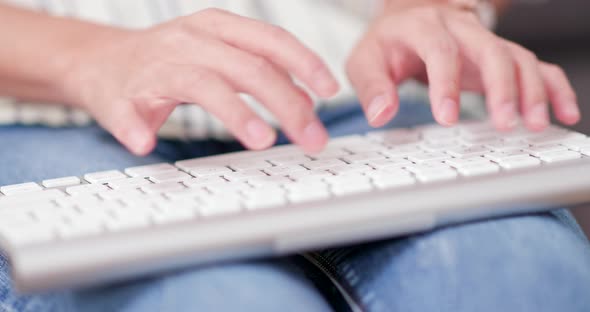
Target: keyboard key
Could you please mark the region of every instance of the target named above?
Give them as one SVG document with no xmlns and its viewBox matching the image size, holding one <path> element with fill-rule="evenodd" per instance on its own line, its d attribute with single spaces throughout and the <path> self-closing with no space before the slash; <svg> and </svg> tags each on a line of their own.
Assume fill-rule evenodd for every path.
<svg viewBox="0 0 590 312">
<path fill-rule="evenodd" d="M 316 182 L 300 183 L 294 183 L 288 184 L 284 186 L 285 192 L 293 194 L 300 193 L 302 194 L 312 192 L 318 190 L 328 190 L 328 184 L 324 181 L 314 181 Z"/>
<path fill-rule="evenodd" d="M 455 140 L 447 140 L 447 141 L 440 142 L 442 141 L 437 141 L 433 142 L 427 141 L 421 144 L 420 145 L 420 149 L 421 148 L 428 152 L 442 152 L 449 149 L 454 148 L 455 148 L 459 145 L 461 145 Z"/>
<path fill-rule="evenodd" d="M 123 189 L 132 189 L 141 187 L 147 185 L 151 184 L 151 182 L 145 178 L 143 177 L 132 177 L 134 178 L 121 179 L 109 182 L 106 184 L 111 188 L 116 190 Z"/>
<path fill-rule="evenodd" d="M 372 141 L 375 141 L 380 143 L 399 144 L 404 144 L 418 141 L 420 138 L 420 134 L 418 131 L 407 129 L 396 129 L 394 130 L 389 130 L 372 132 L 367 134 L 367 138 Z"/>
<path fill-rule="evenodd" d="M 216 194 L 236 193 L 243 192 L 247 192 L 253 189 L 253 187 L 245 182 L 236 182 L 232 183 L 226 182 L 221 182 L 219 183 L 209 184 L 204 187 L 211 193 Z"/>
<path fill-rule="evenodd" d="M 388 157 L 393 159 L 402 158 L 406 158 L 413 155 L 418 154 L 422 154 L 426 152 L 417 145 L 408 145 L 410 146 L 399 147 L 393 148 L 389 150 L 381 152 L 383 154 Z"/>
<path fill-rule="evenodd" d="M 347 174 L 354 173 L 365 173 L 371 171 L 373 171 L 373 168 L 367 165 L 361 164 L 353 164 L 349 165 L 343 165 L 332 167 L 329 168 L 329 171 L 337 175 Z"/>
<path fill-rule="evenodd" d="M 508 142 L 501 140 L 497 140 L 493 141 L 484 145 L 492 151 L 496 151 L 500 152 L 514 150 L 520 150 L 528 148 L 529 146 L 528 144 L 521 142 Z"/>
<path fill-rule="evenodd" d="M 500 171 L 500 167 L 497 165 L 489 162 L 486 164 L 474 164 L 463 166 L 461 166 L 458 170 L 461 175 L 468 177 L 480 176 L 485 175 L 496 173 Z"/>
<path fill-rule="evenodd" d="M 337 185 L 347 184 L 366 183 L 370 183 L 371 180 L 369 176 L 364 175 L 360 173 L 347 173 L 349 174 L 344 174 L 336 175 L 328 177 L 325 178 L 325 181 L 332 186 Z"/>
<path fill-rule="evenodd" d="M 432 170 L 427 170 L 416 172 L 416 176 L 418 180 L 424 183 L 431 183 L 445 181 L 454 180 L 458 178 L 458 173 L 451 169 L 436 169 Z"/>
<path fill-rule="evenodd" d="M 380 189 L 388 189 L 409 186 L 413 185 L 417 183 L 416 179 L 408 172 L 400 169 L 397 173 L 393 172 L 381 172 L 377 174 L 371 175 L 374 185 Z"/>
<path fill-rule="evenodd" d="M 452 157 L 447 154 L 438 152 L 431 153 L 429 152 L 425 152 L 423 153 L 410 155 L 408 158 L 411 161 L 418 163 L 418 164 L 426 162 L 439 161 L 443 161 L 448 159 Z"/>
<path fill-rule="evenodd" d="M 45 180 L 42 183 L 43 186 L 47 188 L 52 188 L 65 187 L 79 185 L 81 182 L 80 178 L 73 176 L 71 177 L 67 177 L 55 179 Z"/>
<path fill-rule="evenodd" d="M 331 197 L 331 193 L 326 189 L 318 189 L 311 191 L 303 193 L 304 192 L 288 193 L 287 198 L 291 203 L 296 204 L 306 203 L 316 201 L 326 200 Z"/>
<path fill-rule="evenodd" d="M 253 161 L 245 161 L 229 164 L 229 167 L 237 171 L 242 171 L 255 169 L 259 169 L 259 170 L 267 168 L 272 167 L 272 164 L 264 160 L 255 160 Z"/>
<path fill-rule="evenodd" d="M 312 160 L 308 157 L 303 155 L 295 155 L 291 156 L 286 156 L 274 158 L 269 159 L 270 162 L 277 166 L 286 166 L 299 165 L 310 161 Z"/>
<path fill-rule="evenodd" d="M 346 165 L 346 163 L 339 159 L 326 159 L 324 160 L 319 160 L 305 163 L 303 166 L 311 170 L 324 169 L 329 169 L 330 167 L 334 167 L 344 165 Z"/>
<path fill-rule="evenodd" d="M 107 186 L 100 184 L 84 184 L 86 185 L 82 185 L 70 187 L 66 188 L 66 192 L 70 195 L 94 194 L 95 194 L 103 192 L 110 190 Z"/>
<path fill-rule="evenodd" d="M 414 163 L 408 160 L 404 159 L 384 159 L 382 160 L 374 160 L 369 163 L 369 166 L 377 170 L 379 170 L 387 168 L 403 168 L 410 165 L 414 165 Z"/>
<path fill-rule="evenodd" d="M 430 163 L 426 164 L 419 164 L 406 167 L 405 169 L 411 172 L 416 174 L 426 172 L 444 170 L 452 170 L 451 166 L 447 164 L 443 163 Z"/>
<path fill-rule="evenodd" d="M 192 209 L 182 208 L 173 208 L 168 207 L 155 209 L 151 216 L 151 220 L 156 224 L 162 225 L 167 224 L 190 221 L 194 219 L 197 215 L 196 211 Z"/>
<path fill-rule="evenodd" d="M 185 187 L 181 184 L 177 182 L 163 182 L 165 183 L 152 184 L 141 187 L 141 188 L 144 192 L 148 194 L 161 193 L 171 192 L 185 189 Z"/>
<path fill-rule="evenodd" d="M 16 193 L 18 194 L 2 197 L 0 197 L 0 209 L 9 208 L 9 207 L 23 209 L 24 206 L 33 205 L 38 205 L 48 201 L 64 197 L 65 195 L 62 191 L 55 189 L 50 190 L 38 191 L 27 193 Z"/>
<path fill-rule="evenodd" d="M 553 143 L 549 143 L 551 144 L 546 144 L 536 145 L 525 149 L 525 151 L 532 155 L 539 157 L 543 154 L 548 153 L 564 151 L 565 151 L 569 150 L 564 146 L 559 144 Z"/>
<path fill-rule="evenodd" d="M 556 143 L 560 143 L 568 141 L 575 141 L 587 138 L 586 136 L 580 133 L 570 132 L 564 132 L 566 133 L 551 134 L 538 136 L 525 140 L 529 143 L 534 145 L 545 144 Z"/>
<path fill-rule="evenodd" d="M 134 209 L 130 210 L 117 210 L 113 212 L 113 217 L 105 220 L 104 223 L 105 226 L 108 230 L 113 232 L 139 229 L 148 227 L 150 224 L 150 215 L 148 215 L 148 211 L 145 209 Z"/>
<path fill-rule="evenodd" d="M 360 153 L 358 154 L 345 156 L 341 158 L 341 159 L 350 164 L 366 164 L 374 160 L 382 160 L 387 158 L 383 155 L 377 152 L 368 152 L 366 153 Z"/>
<path fill-rule="evenodd" d="M 565 150 L 565 151 L 561 150 L 563 151 L 559 151 L 543 153 L 540 156 L 541 160 L 548 163 L 554 163 L 579 159 L 583 156 L 580 153 L 572 151 Z"/>
<path fill-rule="evenodd" d="M 144 194 L 138 189 L 126 189 L 122 190 L 111 190 L 99 193 L 97 195 L 105 200 L 116 200 L 123 199 L 127 197 L 140 196 Z"/>
<path fill-rule="evenodd" d="M 170 164 L 166 163 L 157 164 L 144 166 L 133 167 L 125 169 L 124 172 L 128 175 L 132 177 L 146 178 L 150 176 L 150 175 L 159 174 L 167 172 L 174 172 L 179 170 Z"/>
<path fill-rule="evenodd" d="M 189 168 L 189 170 L 190 174 L 196 177 L 222 176 L 222 175 L 233 172 L 232 171 L 232 170 L 227 167 L 223 166 L 199 166 L 201 167 Z"/>
<path fill-rule="evenodd" d="M 211 199 L 203 204 L 198 210 L 200 216 L 205 217 L 211 217 L 231 215 L 237 214 L 242 212 L 242 204 L 240 200 L 236 198 L 229 197 L 219 197 Z"/>
<path fill-rule="evenodd" d="M 155 183 L 174 182 L 182 182 L 184 181 L 193 179 L 194 178 L 190 175 L 186 173 L 180 171 L 177 171 L 173 172 L 166 172 L 153 174 L 149 176 L 149 180 Z"/>
<path fill-rule="evenodd" d="M 246 208 L 249 210 L 257 210 L 273 208 L 277 208 L 283 206 L 287 204 L 287 200 L 286 196 L 277 194 L 271 195 L 267 195 L 261 196 L 256 196 L 248 198 L 245 202 Z"/>
<path fill-rule="evenodd" d="M 373 191 L 373 185 L 369 182 L 363 180 L 359 181 L 352 181 L 348 183 L 340 183 L 331 185 L 331 190 L 334 195 L 338 196 L 355 195 L 353 194 L 365 193 Z"/>
<path fill-rule="evenodd" d="M 290 164 L 292 165 L 283 165 L 272 167 L 265 169 L 263 171 L 272 176 L 285 176 L 291 174 L 289 173 L 293 173 L 301 171 L 306 171 L 307 169 L 300 165 L 294 164 Z"/>
<path fill-rule="evenodd" d="M 28 245 L 45 243 L 49 243 L 55 239 L 55 233 L 53 228 L 49 226 L 37 225 L 32 225 L 30 226 L 2 227 L 0 229 L 0 236 L 10 245 L 14 247 L 22 247 Z"/>
<path fill-rule="evenodd" d="M 248 178 L 248 183 L 251 185 L 255 187 L 260 187 L 270 185 L 279 185 L 295 183 L 290 179 L 286 177 L 280 176 L 264 176 L 262 177 L 256 177 L 249 179 Z"/>
<path fill-rule="evenodd" d="M 445 163 L 455 168 L 460 168 L 468 166 L 480 165 L 484 165 L 491 164 L 491 161 L 483 157 L 474 157 L 470 158 L 454 158 L 446 160 Z"/>
<path fill-rule="evenodd" d="M 246 181 L 253 178 L 260 177 L 265 177 L 269 176 L 262 171 L 257 169 L 253 169 L 251 170 L 247 170 L 229 173 L 228 174 L 224 174 L 223 177 L 230 181 L 235 182 Z"/>
<path fill-rule="evenodd" d="M 354 145 L 349 146 L 345 147 L 346 150 L 351 153 L 356 154 L 366 153 L 377 152 L 381 152 L 387 150 L 387 147 L 385 143 L 382 145 L 383 144 L 369 143 L 365 142 L 365 143 Z M 337 155 L 339 156 L 334 155 L 334 157 L 342 158 L 340 157 L 346 157 L 346 155 Z"/>
<path fill-rule="evenodd" d="M 541 160 L 538 159 L 531 156 L 516 156 L 514 157 L 506 158 L 499 161 L 501 167 L 507 170 L 512 170 L 528 168 L 536 167 L 541 165 Z"/>
<path fill-rule="evenodd" d="M 307 171 L 302 171 L 294 173 L 289 174 L 289 177 L 294 180 L 299 182 L 303 182 L 306 181 L 306 182 L 323 180 L 327 177 L 329 177 L 333 176 L 333 174 L 325 170 L 305 170 Z"/>
<path fill-rule="evenodd" d="M 334 147 L 330 148 L 325 149 L 320 153 L 315 154 L 307 155 L 308 157 L 313 159 L 314 160 L 322 160 L 339 158 L 344 157 L 351 154 L 350 152 L 343 149 L 339 147 Z M 299 164 L 303 164 L 309 162 L 309 159 L 307 162 L 301 163 Z M 383 148 L 382 145 L 381 148 Z"/>
<path fill-rule="evenodd" d="M 191 188 L 186 188 L 182 189 L 179 189 L 171 191 L 164 193 L 165 196 L 173 200 L 178 199 L 178 200 L 182 199 L 186 199 L 193 198 L 193 199 L 200 198 L 208 196 L 210 196 L 211 193 L 205 189 Z M 225 183 L 228 184 L 230 183 Z"/>
<path fill-rule="evenodd" d="M 590 138 L 581 138 L 583 139 L 574 140 L 563 142 L 561 142 L 562 145 L 574 151 L 580 152 L 581 151 L 585 149 L 589 149 L 590 147 Z"/>
<path fill-rule="evenodd" d="M 0 211 L 0 228 L 7 227 L 21 227 L 32 226 L 36 224 L 37 220 L 34 219 L 32 214 L 28 211 L 18 210 L 12 209 L 14 210 Z"/>
<path fill-rule="evenodd" d="M 528 157 L 530 153 L 521 150 L 515 149 L 511 150 L 507 150 L 500 152 L 493 152 L 485 154 L 484 157 L 485 157 L 495 162 L 499 162 L 508 159 L 515 157 Z"/>
<path fill-rule="evenodd" d="M 56 225 L 56 231 L 58 236 L 63 239 L 72 239 L 84 237 L 89 236 L 97 235 L 103 232 L 103 226 L 99 220 L 91 220 L 85 219 L 83 222 L 82 219 L 77 219 L 69 222 L 61 222 Z"/>
<path fill-rule="evenodd" d="M 43 188 L 39 185 L 35 183 L 31 182 L 27 183 L 24 183 L 11 185 L 0 187 L 0 192 L 3 194 L 8 196 L 18 194 L 28 193 L 42 190 Z"/>
<path fill-rule="evenodd" d="M 91 173 L 84 175 L 84 179 L 88 182 L 92 184 L 102 184 L 116 180 L 128 178 L 128 176 L 121 172 L 116 170 L 109 170 L 111 171 L 107 171 Z"/>
<path fill-rule="evenodd" d="M 454 148 L 447 150 L 447 153 L 452 156 L 458 158 L 470 158 L 475 157 L 482 156 L 492 151 L 488 148 L 484 146 L 472 146 L 470 147 L 460 147 Z"/>
<path fill-rule="evenodd" d="M 201 188 L 211 184 L 224 183 L 228 183 L 228 181 L 223 178 L 215 176 L 208 176 L 206 177 L 198 177 L 193 179 L 187 180 L 182 181 L 182 183 L 188 187 L 193 188 Z"/>
</svg>

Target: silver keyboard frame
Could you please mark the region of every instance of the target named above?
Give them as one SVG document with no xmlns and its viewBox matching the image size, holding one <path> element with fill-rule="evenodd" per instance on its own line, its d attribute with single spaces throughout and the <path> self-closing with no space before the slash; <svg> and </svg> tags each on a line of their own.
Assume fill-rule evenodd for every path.
<svg viewBox="0 0 590 312">
<path fill-rule="evenodd" d="M 379 191 L 290 206 L 284 209 L 280 208 L 245 212 L 232 216 L 193 221 L 131 231 L 108 234 L 80 239 L 28 246 L 14 249 L 0 240 L 0 245 L 11 264 L 13 280 L 17 291 L 27 293 L 76 287 L 84 287 L 126 280 L 143 276 L 187 268 L 195 265 L 257 257 L 290 255 L 307 250 L 345 245 L 395 237 L 431 230 L 435 228 L 470 221 L 542 211 L 573 206 L 590 201 L 590 156 L 578 160 L 486 176 L 428 184 L 422 184 L 391 190 Z"/>
</svg>

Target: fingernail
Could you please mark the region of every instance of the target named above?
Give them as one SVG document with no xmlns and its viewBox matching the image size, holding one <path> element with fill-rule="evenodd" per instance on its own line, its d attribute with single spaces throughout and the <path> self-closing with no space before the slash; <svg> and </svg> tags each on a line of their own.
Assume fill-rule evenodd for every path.
<svg viewBox="0 0 590 312">
<path fill-rule="evenodd" d="M 448 125 L 454 125 L 458 120 L 458 106 L 456 102 L 454 100 L 450 99 L 445 99 L 442 103 L 440 114 L 440 118 L 442 122 Z"/>
<path fill-rule="evenodd" d="M 548 108 L 546 104 L 539 104 L 534 107 L 529 113 L 527 117 L 528 120 L 531 125 L 542 128 L 547 127 L 549 124 Z"/>
<path fill-rule="evenodd" d="M 274 143 L 275 138 L 275 134 L 273 129 L 269 125 L 263 121 L 258 119 L 253 119 L 247 123 L 246 130 L 251 141 L 255 148 L 266 148 L 270 146 Z"/>
<path fill-rule="evenodd" d="M 386 95 L 380 95 L 373 99 L 371 103 L 369 104 L 367 112 L 368 118 L 370 123 L 372 123 L 379 118 L 382 113 L 388 108 L 388 104 L 387 97 Z"/>
<path fill-rule="evenodd" d="M 504 104 L 498 113 L 499 122 L 502 126 L 508 128 L 506 129 L 511 129 L 515 128 L 518 124 L 518 119 L 516 109 L 516 105 L 513 103 L 507 103 L 509 104 Z"/>
<path fill-rule="evenodd" d="M 320 96 L 326 96 L 326 97 L 334 95 L 338 91 L 339 87 L 338 83 L 327 68 L 322 68 L 315 73 L 313 79 L 314 86 L 318 89 Z"/>
<path fill-rule="evenodd" d="M 574 103 L 567 106 L 564 112 L 567 116 L 568 117 L 572 119 L 579 119 L 581 118 L 581 114 L 578 105 L 575 103 Z"/>
<path fill-rule="evenodd" d="M 143 155 L 149 152 L 148 150 L 150 147 L 151 142 L 151 138 L 147 135 L 140 131 L 132 131 L 129 135 L 129 139 L 132 147 L 131 148 L 133 152 L 134 153 L 138 155 Z"/>
<path fill-rule="evenodd" d="M 316 120 L 312 122 L 307 126 L 305 128 L 303 133 L 306 141 L 306 146 L 314 146 L 314 148 L 321 149 L 325 145 L 328 138 L 328 135 L 326 130 L 321 122 Z"/>
</svg>

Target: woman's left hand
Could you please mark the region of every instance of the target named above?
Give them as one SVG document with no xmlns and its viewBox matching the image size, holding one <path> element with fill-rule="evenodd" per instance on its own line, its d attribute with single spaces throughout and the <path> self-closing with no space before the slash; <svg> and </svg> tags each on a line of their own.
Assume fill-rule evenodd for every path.
<svg viewBox="0 0 590 312">
<path fill-rule="evenodd" d="M 533 53 L 519 45 L 499 37 L 484 27 L 473 12 L 442 4 L 438 1 L 422 1 L 406 0 L 391 2 L 375 20 L 350 57 L 347 69 L 351 81 L 357 91 L 371 125 L 382 126 L 395 116 L 399 105 L 396 86 L 407 79 L 416 78 L 429 83 L 432 109 L 436 120 L 443 125 L 450 126 L 458 122 L 460 91 L 465 90 L 481 92 L 486 95 L 488 110 L 495 125 L 500 130 L 509 130 L 517 124 L 519 114 L 530 130 L 541 131 L 549 125 L 549 101 L 558 120 L 569 125 L 577 123 L 581 119 L 575 93 L 563 70 L 555 65 L 539 61 Z"/>
</svg>

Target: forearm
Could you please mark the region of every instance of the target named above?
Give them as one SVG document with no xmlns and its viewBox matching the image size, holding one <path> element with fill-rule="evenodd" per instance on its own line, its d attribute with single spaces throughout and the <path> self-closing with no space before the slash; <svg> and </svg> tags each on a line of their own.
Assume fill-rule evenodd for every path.
<svg viewBox="0 0 590 312">
<path fill-rule="evenodd" d="M 77 50 L 86 45 L 95 38 L 118 30 L 103 26 L 72 19 L 52 17 L 48 15 L 0 4 L 0 19 L 3 25 L 0 29 L 0 96 L 8 96 L 23 99 L 57 103 L 65 103 L 69 101 L 63 91 L 63 88 L 69 69 L 75 65 L 74 56 Z"/>
</svg>

